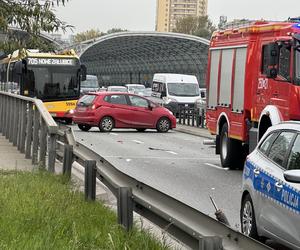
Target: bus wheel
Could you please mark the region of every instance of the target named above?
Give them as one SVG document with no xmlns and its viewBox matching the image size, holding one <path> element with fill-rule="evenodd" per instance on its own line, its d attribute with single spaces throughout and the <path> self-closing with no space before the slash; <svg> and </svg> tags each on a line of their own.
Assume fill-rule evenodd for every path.
<svg viewBox="0 0 300 250">
<path fill-rule="evenodd" d="M 84 124 L 78 124 L 79 129 L 83 131 L 89 131 L 91 128 L 91 126 Z"/>
<path fill-rule="evenodd" d="M 222 128 L 220 138 L 220 156 L 222 167 L 231 169 L 242 168 L 243 164 L 243 160 L 242 159 L 244 154 L 241 152 L 243 151 L 242 144 L 240 141 L 233 139 L 229 138 L 228 133 L 228 127 L 227 123 L 225 123 Z"/>
</svg>

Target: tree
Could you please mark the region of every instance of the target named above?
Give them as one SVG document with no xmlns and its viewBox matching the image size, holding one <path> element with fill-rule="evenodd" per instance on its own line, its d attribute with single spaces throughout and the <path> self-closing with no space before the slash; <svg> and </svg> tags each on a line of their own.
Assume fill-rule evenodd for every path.
<svg viewBox="0 0 300 250">
<path fill-rule="evenodd" d="M 109 30 L 105 33 L 108 34 L 110 34 L 120 32 L 125 32 L 129 30 L 118 28 L 113 28 Z"/>
<path fill-rule="evenodd" d="M 74 43 L 80 43 L 80 42 L 96 38 L 101 36 L 105 34 L 104 33 L 99 31 L 97 28 L 97 30 L 93 29 L 90 30 L 82 32 L 76 34 L 73 39 Z"/>
<path fill-rule="evenodd" d="M 28 43 L 35 48 L 47 47 L 44 42 L 40 37 L 41 32 L 53 32 L 61 29 L 65 31 L 67 27 L 73 27 L 57 18 L 54 12 L 54 5 L 65 4 L 66 0 L 45 0 L 41 1 L 33 0 L 0 0 L 0 29 L 1 33 L 5 33 L 7 36 L 5 41 L 0 41 L 0 49 L 9 52 L 22 47 L 27 47 Z M 20 39 L 16 34 L 16 32 L 11 32 L 9 29 L 10 26 L 16 27 L 27 32 L 30 36 L 29 40 Z"/>
<path fill-rule="evenodd" d="M 73 42 L 76 43 L 80 43 L 80 42 L 92 39 L 103 36 L 104 35 L 120 32 L 124 32 L 128 30 L 125 29 L 117 28 L 113 28 L 109 30 L 106 33 L 102 32 L 101 32 L 97 29 L 98 30 L 93 29 L 83 32 L 77 33 L 74 37 Z"/>
<path fill-rule="evenodd" d="M 202 37 L 207 39 L 211 39 L 210 38 L 212 34 L 216 29 L 216 28 L 208 17 L 209 16 L 202 16 L 196 17 L 192 16 L 188 16 L 177 20 L 176 23 L 176 27 L 173 32 L 188 34 L 197 36 Z"/>
</svg>

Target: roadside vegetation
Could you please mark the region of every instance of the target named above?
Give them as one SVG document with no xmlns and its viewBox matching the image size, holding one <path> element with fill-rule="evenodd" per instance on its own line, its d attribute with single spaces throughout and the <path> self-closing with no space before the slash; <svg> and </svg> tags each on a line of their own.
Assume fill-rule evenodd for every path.
<svg viewBox="0 0 300 250">
<path fill-rule="evenodd" d="M 73 185 L 66 180 L 63 176 L 55 176 L 43 171 L 30 172 L 0 171 L 0 249 L 108 249 L 122 249 L 126 250 L 133 249 L 170 249 L 167 245 L 156 241 L 150 232 L 146 231 L 141 228 L 135 227 L 131 232 L 127 233 L 121 226 L 116 223 L 117 219 L 115 213 L 105 206 L 98 202 L 86 202 L 83 194 L 75 189 Z"/>
</svg>

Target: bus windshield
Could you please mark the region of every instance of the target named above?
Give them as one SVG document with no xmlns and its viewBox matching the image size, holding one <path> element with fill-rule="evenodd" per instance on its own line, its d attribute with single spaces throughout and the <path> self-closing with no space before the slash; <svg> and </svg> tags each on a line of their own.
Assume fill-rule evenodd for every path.
<svg viewBox="0 0 300 250">
<path fill-rule="evenodd" d="M 174 96 L 185 96 L 187 97 L 198 96 L 200 95 L 199 91 L 199 87 L 198 84 L 192 83 L 168 83 L 167 86 L 168 90 L 168 94 Z"/>
<path fill-rule="evenodd" d="M 24 81 L 24 94 L 27 90 L 29 96 L 33 96 L 43 100 L 56 100 L 78 98 L 79 96 L 79 82 L 78 67 L 72 66 L 64 67 L 50 66 L 52 67 L 40 66 L 29 66 Z"/>
</svg>

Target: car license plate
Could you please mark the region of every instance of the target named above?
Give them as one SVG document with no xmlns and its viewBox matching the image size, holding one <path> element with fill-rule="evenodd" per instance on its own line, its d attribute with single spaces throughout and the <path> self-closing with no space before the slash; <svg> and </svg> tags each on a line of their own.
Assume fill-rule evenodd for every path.
<svg viewBox="0 0 300 250">
<path fill-rule="evenodd" d="M 185 107 L 188 107 L 188 104 L 185 104 Z"/>
<path fill-rule="evenodd" d="M 80 107 L 79 106 L 78 111 L 85 111 L 87 109 L 84 107 Z"/>
</svg>

